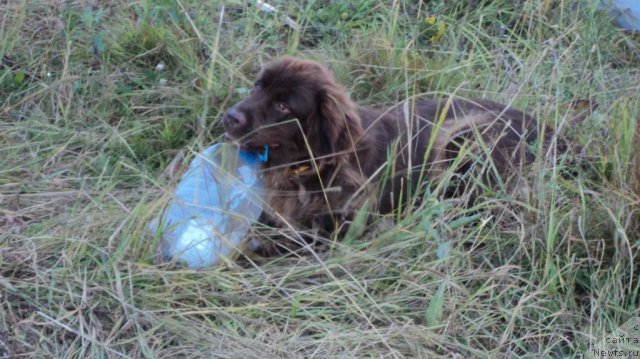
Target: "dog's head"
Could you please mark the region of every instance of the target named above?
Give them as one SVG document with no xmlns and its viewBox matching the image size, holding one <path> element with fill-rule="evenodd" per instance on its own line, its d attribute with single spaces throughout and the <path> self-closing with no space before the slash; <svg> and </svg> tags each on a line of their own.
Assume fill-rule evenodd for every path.
<svg viewBox="0 0 640 359">
<path fill-rule="evenodd" d="M 362 126 L 355 106 L 341 86 L 337 84 L 332 75 L 327 69 L 315 62 L 286 57 L 267 65 L 259 75 L 249 96 L 229 109 L 224 116 L 223 123 L 228 138 L 239 143 L 246 149 L 262 152 L 267 145 L 271 164 L 283 164 L 311 157 L 316 158 L 335 153 L 353 152 L 354 146 L 363 134 Z"/>
</svg>

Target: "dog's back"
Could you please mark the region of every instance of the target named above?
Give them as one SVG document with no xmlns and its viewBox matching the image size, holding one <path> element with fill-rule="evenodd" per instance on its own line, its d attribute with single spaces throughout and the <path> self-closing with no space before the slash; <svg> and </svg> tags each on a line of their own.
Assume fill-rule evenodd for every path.
<svg viewBox="0 0 640 359">
<path fill-rule="evenodd" d="M 484 167 L 483 172 L 506 176 L 516 173 L 523 164 L 530 163 L 534 158 L 527 145 L 537 138 L 537 122 L 535 118 L 508 106 L 490 100 L 468 100 L 457 98 L 448 98 L 440 100 L 418 99 L 406 101 L 391 108 L 378 110 L 361 108 L 360 113 L 366 133 L 360 144 L 359 159 L 366 177 L 377 175 L 384 184 L 379 197 L 379 209 L 384 213 L 396 208 L 402 197 L 411 196 L 421 184 L 426 182 L 437 183 L 444 171 L 449 170 L 459 177 L 465 174 L 475 165 Z"/>
</svg>

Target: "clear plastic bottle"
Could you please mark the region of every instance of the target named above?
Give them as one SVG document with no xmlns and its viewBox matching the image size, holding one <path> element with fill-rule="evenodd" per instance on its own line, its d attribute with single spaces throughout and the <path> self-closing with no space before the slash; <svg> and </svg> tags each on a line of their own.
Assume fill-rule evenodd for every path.
<svg viewBox="0 0 640 359">
<path fill-rule="evenodd" d="M 262 212 L 264 192 L 259 174 L 261 155 L 241 150 L 228 144 L 215 144 L 196 156 L 178 184 L 174 196 L 165 210 L 150 226 L 154 235 L 161 231 L 161 254 L 163 261 L 185 262 L 189 268 L 199 269 L 217 264 L 221 258 L 232 254 L 245 237 L 250 227 L 258 218 Z"/>
</svg>

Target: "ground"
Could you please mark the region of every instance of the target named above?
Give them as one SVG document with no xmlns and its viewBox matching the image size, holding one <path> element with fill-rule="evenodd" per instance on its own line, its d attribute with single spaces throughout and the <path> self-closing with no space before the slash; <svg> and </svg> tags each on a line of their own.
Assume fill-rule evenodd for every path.
<svg viewBox="0 0 640 359">
<path fill-rule="evenodd" d="M 610 18 L 590 1 L 487 0 L 268 2 L 280 11 L 266 14 L 246 1 L 8 1 L 0 6 L 0 357 L 15 358 L 193 358 L 480 357 L 575 357 L 631 318 L 640 315 L 640 210 L 639 129 L 640 37 L 615 28 Z M 331 239 L 333 247 L 313 254 L 262 259 L 255 256 L 197 272 L 154 264 L 155 239 L 149 234 L 148 224 L 166 202 L 176 181 L 164 172 L 181 150 L 189 156 L 222 139 L 221 114 L 250 90 L 253 77 L 261 65 L 284 54 L 319 60 L 329 66 L 357 102 L 367 105 L 395 103 L 411 96 L 439 97 L 449 94 L 498 100 L 535 114 L 548 130 L 569 142 L 570 151 L 534 149 L 538 160 L 523 177 L 530 190 L 524 199 L 503 188 L 486 189 L 473 208 L 461 208 L 436 194 L 424 194 L 420 205 L 390 217 L 360 221 L 343 237 Z M 576 123 L 568 120 L 583 110 L 586 118 Z M 283 15 L 293 19 L 300 28 L 287 27 Z"/>
</svg>

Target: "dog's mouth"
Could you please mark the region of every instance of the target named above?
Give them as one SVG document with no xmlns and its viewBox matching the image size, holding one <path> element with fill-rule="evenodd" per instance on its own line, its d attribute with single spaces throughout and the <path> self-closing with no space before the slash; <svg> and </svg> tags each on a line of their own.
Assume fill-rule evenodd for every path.
<svg viewBox="0 0 640 359">
<path fill-rule="evenodd" d="M 261 141 L 250 138 L 239 138 L 234 136 L 228 132 L 225 132 L 224 135 L 225 140 L 232 143 L 237 146 L 245 150 L 258 153 L 262 153 L 265 151 L 265 147 L 267 147 L 271 150 L 275 150 L 282 146 L 280 143 L 276 142 Z"/>
</svg>

